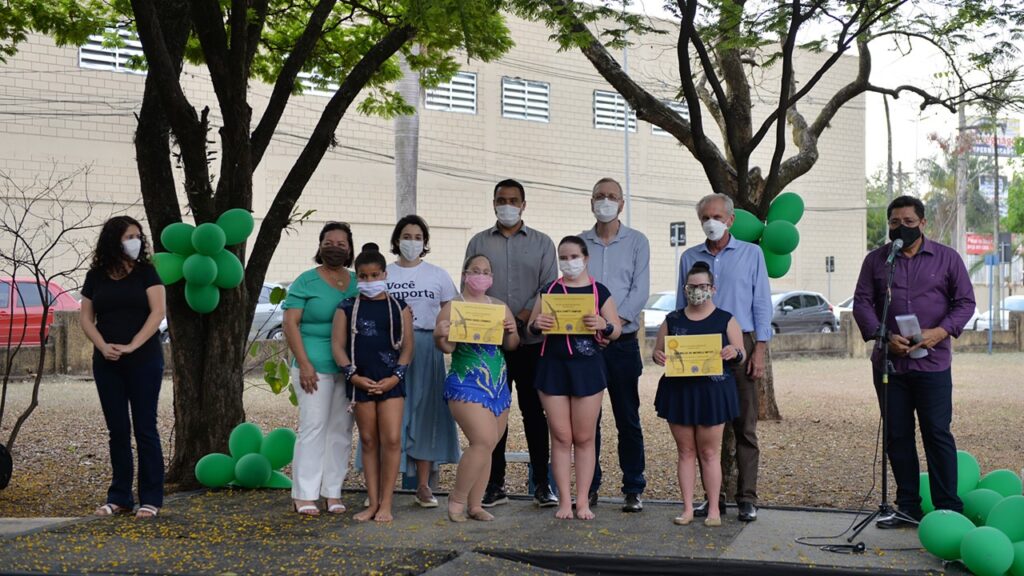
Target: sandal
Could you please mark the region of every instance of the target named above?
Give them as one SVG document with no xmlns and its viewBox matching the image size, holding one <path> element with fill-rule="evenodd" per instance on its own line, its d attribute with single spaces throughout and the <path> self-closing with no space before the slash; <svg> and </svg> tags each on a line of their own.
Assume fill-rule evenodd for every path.
<svg viewBox="0 0 1024 576">
<path fill-rule="evenodd" d="M 673 518 L 673 523 L 677 525 L 683 525 L 681 526 L 689 525 L 693 519 L 693 514 L 689 515 L 684 515 Z"/>
<path fill-rule="evenodd" d="M 433 496 L 429 488 L 423 488 L 417 490 L 414 498 L 417 505 L 424 508 L 435 508 L 439 506 L 437 498 Z"/>
<path fill-rule="evenodd" d="M 141 505 L 137 511 L 135 516 L 137 519 L 152 518 L 157 517 L 160 509 L 152 505 Z"/>
<path fill-rule="evenodd" d="M 123 507 L 112 503 L 106 503 L 94 511 L 94 516 L 111 516 L 131 513 L 131 508 L 127 507 Z"/>
<path fill-rule="evenodd" d="M 346 506 L 342 503 L 328 504 L 326 511 L 331 514 L 339 515 L 344 514 L 347 510 Z"/>
<path fill-rule="evenodd" d="M 296 513 L 303 516 L 319 516 L 320 511 L 317 505 L 313 504 L 308 504 L 299 506 L 297 502 L 293 501 L 293 507 Z"/>
</svg>

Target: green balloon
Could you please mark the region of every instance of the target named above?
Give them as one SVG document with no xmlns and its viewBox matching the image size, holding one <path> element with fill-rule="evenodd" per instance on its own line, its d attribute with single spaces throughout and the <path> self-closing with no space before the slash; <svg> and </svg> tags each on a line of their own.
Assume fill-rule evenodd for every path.
<svg viewBox="0 0 1024 576">
<path fill-rule="evenodd" d="M 217 224 L 211 223 L 204 223 L 195 228 L 191 237 L 191 242 L 196 252 L 208 256 L 212 256 L 224 249 L 226 239 L 224 231 Z"/>
<path fill-rule="evenodd" d="M 977 576 L 1003 576 L 1014 562 L 1014 546 L 1008 537 L 997 529 L 989 527 L 979 527 L 964 535 L 961 545 L 961 559 L 971 572 Z"/>
<path fill-rule="evenodd" d="M 160 235 L 161 243 L 166 249 L 183 256 L 188 256 L 195 252 L 191 239 L 195 227 L 187 223 L 179 222 L 171 224 L 164 228 Z"/>
<path fill-rule="evenodd" d="M 769 277 L 775 279 L 783 277 L 790 269 L 792 262 L 792 254 L 787 254 L 779 255 L 767 250 L 762 244 L 761 249 L 764 255 L 767 270 Z"/>
<path fill-rule="evenodd" d="M 928 473 L 920 473 L 919 482 L 919 493 L 922 499 L 921 507 L 924 514 L 927 514 L 935 510 L 931 495 L 930 482 Z"/>
<path fill-rule="evenodd" d="M 767 224 L 762 235 L 761 244 L 769 251 L 778 255 L 783 255 L 791 253 L 797 246 L 799 242 L 799 233 L 795 225 L 785 220 L 777 220 Z"/>
<path fill-rule="evenodd" d="M 250 422 L 243 422 L 236 426 L 229 435 L 229 450 L 232 457 L 237 461 L 247 454 L 260 453 L 263 440 L 263 434 L 258 425 Z"/>
<path fill-rule="evenodd" d="M 296 435 L 292 429 L 288 428 L 278 428 L 268 433 L 264 439 L 259 452 L 266 457 L 274 470 L 278 470 L 291 462 L 293 458 Z"/>
<path fill-rule="evenodd" d="M 269 461 L 263 456 L 257 453 L 251 453 L 243 456 L 238 460 L 235 466 L 235 482 L 240 486 L 247 488 L 257 488 L 263 485 L 271 479 L 272 471 Z"/>
<path fill-rule="evenodd" d="M 216 263 L 213 258 L 200 254 L 193 254 L 184 260 L 182 271 L 184 277 L 188 283 L 197 286 L 204 286 L 212 284 L 216 278 L 218 272 Z"/>
<path fill-rule="evenodd" d="M 978 488 L 964 495 L 962 498 L 964 509 L 964 515 L 968 517 L 976 526 L 981 526 L 986 525 L 986 520 L 991 510 L 997 503 L 1003 499 L 1003 496 L 993 490 L 982 488 Z"/>
<path fill-rule="evenodd" d="M 174 284 L 183 278 L 183 265 L 186 258 L 173 252 L 161 252 L 153 254 L 153 262 L 157 272 L 162 282 L 166 285 Z"/>
<path fill-rule="evenodd" d="M 993 506 L 986 519 L 986 525 L 1002 532 L 1013 542 L 1024 541 L 1024 496 L 1017 495 L 1004 498 Z"/>
<path fill-rule="evenodd" d="M 207 314 L 215 310 L 219 303 L 220 295 L 220 291 L 216 286 L 210 285 L 198 286 L 186 281 L 184 292 L 187 304 L 196 312 L 200 314 Z"/>
<path fill-rule="evenodd" d="M 804 210 L 804 202 L 800 196 L 791 192 L 784 192 L 775 198 L 769 207 L 766 220 L 770 224 L 775 221 L 782 220 L 787 221 L 794 225 L 798 223 L 802 217 Z"/>
<path fill-rule="evenodd" d="M 753 243 L 758 241 L 761 236 L 765 226 L 763 222 L 752 213 L 742 209 L 736 209 L 734 212 L 734 221 L 729 230 L 732 235 L 741 240 Z"/>
<path fill-rule="evenodd" d="M 228 455 L 217 453 L 212 453 L 205 456 L 198 461 L 195 468 L 195 475 L 197 480 L 203 485 L 210 488 L 219 488 L 227 485 L 234 480 L 235 466 L 234 460 Z"/>
<path fill-rule="evenodd" d="M 226 245 L 230 246 L 244 242 L 254 229 L 254 222 L 252 214 L 247 210 L 240 208 L 234 208 L 226 211 L 219 216 L 216 222 L 223 230 L 226 236 Z"/>
<path fill-rule="evenodd" d="M 212 257 L 217 267 L 217 273 L 213 282 L 217 287 L 225 289 L 232 289 L 240 285 L 244 277 L 244 270 L 242 265 L 238 258 L 232 253 L 226 250 L 222 250 Z"/>
<path fill-rule="evenodd" d="M 981 476 L 980 471 L 980 467 L 975 457 L 968 452 L 963 450 L 957 450 L 957 495 L 961 497 L 978 487 L 978 482 Z"/>
<path fill-rule="evenodd" d="M 290 478 L 278 470 L 273 470 L 270 479 L 262 485 L 263 488 L 278 489 L 292 489 L 292 482 Z"/>
<path fill-rule="evenodd" d="M 1004 469 L 989 472 L 983 477 L 978 484 L 978 488 L 987 488 L 995 491 L 1005 497 L 1018 496 L 1022 495 L 1022 480 L 1017 474 L 1010 470 Z"/>
<path fill-rule="evenodd" d="M 923 547 L 933 554 L 945 560 L 955 560 L 960 558 L 962 540 L 967 533 L 975 529 L 974 525 L 966 516 L 950 510 L 938 510 L 923 517 L 918 527 L 918 536 Z"/>
<path fill-rule="evenodd" d="M 1014 562 L 1008 570 L 1008 574 L 1011 576 L 1024 576 L 1024 541 L 1014 543 Z"/>
</svg>

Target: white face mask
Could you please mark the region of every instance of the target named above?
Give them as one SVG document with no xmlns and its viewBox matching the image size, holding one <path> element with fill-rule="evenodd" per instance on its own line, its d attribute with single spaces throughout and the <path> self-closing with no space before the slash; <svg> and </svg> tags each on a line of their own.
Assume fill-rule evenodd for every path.
<svg viewBox="0 0 1024 576">
<path fill-rule="evenodd" d="M 495 208 L 497 219 L 503 226 L 512 227 L 519 223 L 521 216 L 521 210 L 517 207 L 509 205 L 500 205 Z"/>
<path fill-rule="evenodd" d="M 383 293 L 386 289 L 386 281 L 382 280 L 376 281 L 358 282 L 358 289 L 361 294 L 369 298 L 373 298 Z"/>
<path fill-rule="evenodd" d="M 123 251 L 132 261 L 137 260 L 140 254 L 142 245 L 141 239 L 135 238 L 130 239 L 122 242 Z"/>
<path fill-rule="evenodd" d="M 702 228 L 706 235 L 711 241 L 716 242 L 724 237 L 725 234 L 729 227 L 724 223 L 714 219 L 710 219 L 702 223 Z"/>
<path fill-rule="evenodd" d="M 407 239 L 400 240 L 399 249 L 402 257 L 409 261 L 414 261 L 420 257 L 423 252 L 424 245 L 423 241 Z"/>
<path fill-rule="evenodd" d="M 607 223 L 612 221 L 618 216 L 619 208 L 619 203 L 616 201 L 608 199 L 604 199 L 593 202 L 593 211 L 597 220 L 603 223 Z"/>
<path fill-rule="evenodd" d="M 578 277 L 585 269 L 586 265 L 583 258 L 575 258 L 568 260 L 559 260 L 559 268 L 564 277 L 572 279 Z"/>
</svg>

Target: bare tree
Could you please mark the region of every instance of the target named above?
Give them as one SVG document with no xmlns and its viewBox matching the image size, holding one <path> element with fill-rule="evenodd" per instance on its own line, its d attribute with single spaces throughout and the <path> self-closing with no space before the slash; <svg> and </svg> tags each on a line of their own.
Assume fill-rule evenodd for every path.
<svg viewBox="0 0 1024 576">
<path fill-rule="evenodd" d="M 53 304 L 60 295 L 50 292 L 50 283 L 55 282 L 65 292 L 78 288 L 78 280 L 89 264 L 91 242 L 83 242 L 83 232 L 97 227 L 92 217 L 93 208 L 86 194 L 74 191 L 76 179 L 87 176 L 88 168 L 84 167 L 59 176 L 54 168 L 44 179 L 36 177 L 27 185 L 20 184 L 7 172 L 0 170 L 0 192 L 3 196 L 3 205 L 0 211 L 0 272 L 11 277 L 8 312 L 12 312 L 19 302 L 29 297 L 14 280 L 20 275 L 35 279 L 33 284 L 42 307 L 42 321 L 39 327 L 39 349 L 30 402 L 16 419 L 5 445 L 12 452 L 22 427 L 38 406 L 38 397 L 48 351 L 47 345 Z M 14 320 L 8 328 L 0 392 L 0 427 L 6 414 L 8 394 L 15 358 L 22 349 L 28 330 L 28 315 L 21 314 L 21 326 L 15 326 Z"/>
</svg>

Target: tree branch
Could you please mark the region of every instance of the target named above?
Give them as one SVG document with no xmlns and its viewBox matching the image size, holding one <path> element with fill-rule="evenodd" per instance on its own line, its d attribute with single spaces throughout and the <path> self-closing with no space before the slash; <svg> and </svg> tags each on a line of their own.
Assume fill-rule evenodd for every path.
<svg viewBox="0 0 1024 576">
<path fill-rule="evenodd" d="M 294 86 L 295 81 L 321 36 L 324 26 L 338 0 L 320 0 L 312 12 L 306 27 L 290 52 L 275 83 L 270 99 L 257 127 L 252 134 L 252 163 L 253 169 L 259 165 L 285 110 Z"/>
<path fill-rule="evenodd" d="M 233 90 L 227 37 L 224 25 L 224 16 L 217 0 L 188 0 L 191 8 L 193 27 L 202 47 L 204 59 L 211 76 L 211 81 L 222 112 L 226 113 L 232 109 L 232 94 Z"/>
</svg>

